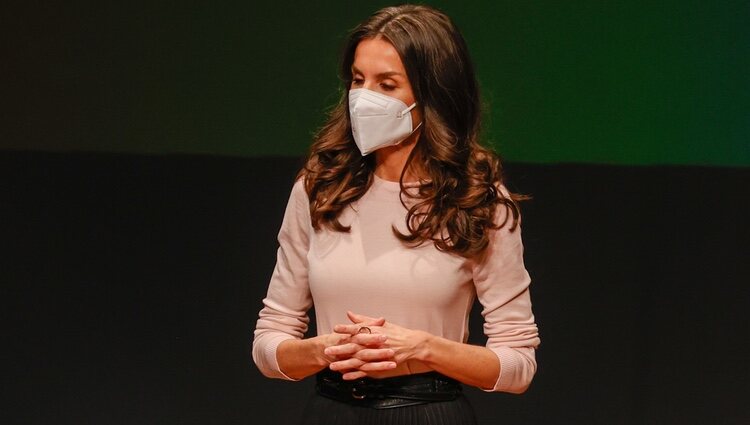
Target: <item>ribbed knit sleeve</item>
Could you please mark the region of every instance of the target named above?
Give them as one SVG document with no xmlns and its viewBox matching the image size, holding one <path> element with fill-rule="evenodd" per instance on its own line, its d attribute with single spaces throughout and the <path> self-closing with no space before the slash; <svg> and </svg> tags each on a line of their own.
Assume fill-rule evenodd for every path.
<svg viewBox="0 0 750 425">
<path fill-rule="evenodd" d="M 502 229 L 492 231 L 489 246 L 480 258 L 476 260 L 473 266 L 473 278 L 479 300 L 483 307 L 484 331 L 488 339 L 486 346 L 496 354 L 500 363 L 500 373 L 494 387 L 484 391 L 498 391 L 514 393 L 522 393 L 528 388 L 536 371 L 535 349 L 539 344 L 538 330 L 532 312 L 529 291 L 530 278 L 524 266 L 520 224 L 513 231 L 509 231 L 510 219 Z M 499 206 L 496 216 L 499 224 L 503 221 L 508 213 L 504 207 Z"/>
<path fill-rule="evenodd" d="M 308 328 L 309 319 L 307 312 L 313 304 L 308 284 L 308 268 L 307 257 L 311 228 L 308 203 L 302 180 L 298 180 L 293 187 L 278 236 L 279 247 L 277 253 L 277 261 L 269 285 L 267 295 L 263 301 L 264 306 L 260 312 L 256 326 L 252 348 L 252 358 L 259 369 L 266 377 L 294 380 L 281 371 L 276 357 L 277 346 L 283 341 L 291 338 L 301 339 Z"/>
</svg>

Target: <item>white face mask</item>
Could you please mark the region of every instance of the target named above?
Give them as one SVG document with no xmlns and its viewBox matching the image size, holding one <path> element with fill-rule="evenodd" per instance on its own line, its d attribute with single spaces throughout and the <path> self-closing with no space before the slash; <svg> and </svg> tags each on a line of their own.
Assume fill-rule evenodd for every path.
<svg viewBox="0 0 750 425">
<path fill-rule="evenodd" d="M 410 106 L 398 99 L 368 89 L 360 88 L 349 90 L 349 111 L 353 137 L 363 156 L 383 147 L 397 145 L 411 135 L 421 124 L 419 123 L 416 128 L 412 128 L 411 110 L 416 106 L 416 102 Z"/>
</svg>

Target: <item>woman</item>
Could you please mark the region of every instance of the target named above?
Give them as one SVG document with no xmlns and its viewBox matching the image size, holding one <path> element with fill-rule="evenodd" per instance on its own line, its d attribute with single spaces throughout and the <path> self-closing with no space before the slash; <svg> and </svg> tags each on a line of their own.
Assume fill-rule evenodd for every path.
<svg viewBox="0 0 750 425">
<path fill-rule="evenodd" d="M 475 423 L 473 413 L 460 391 L 462 382 L 488 391 L 525 392 L 536 370 L 535 349 L 539 342 L 529 297 L 529 277 L 523 265 L 517 197 L 503 187 L 498 157 L 478 144 L 480 105 L 477 84 L 464 40 L 447 16 L 427 6 L 406 5 L 381 9 L 353 31 L 344 52 L 341 71 L 345 85 L 344 95 L 313 143 L 307 162 L 292 190 L 279 236 L 278 259 L 255 331 L 252 357 L 265 376 L 296 381 L 317 373 L 317 396 L 309 403 L 305 419 L 309 423 Z M 476 295 L 482 303 L 487 346 L 467 345 L 468 314 Z M 318 336 L 303 339 L 309 320 L 306 312 L 315 304 Z"/>
</svg>

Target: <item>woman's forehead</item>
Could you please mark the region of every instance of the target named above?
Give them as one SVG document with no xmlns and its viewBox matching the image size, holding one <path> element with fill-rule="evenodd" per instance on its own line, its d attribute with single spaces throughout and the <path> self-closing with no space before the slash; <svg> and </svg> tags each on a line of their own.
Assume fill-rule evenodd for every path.
<svg viewBox="0 0 750 425">
<path fill-rule="evenodd" d="M 363 40 L 357 45 L 352 66 L 353 71 L 357 71 L 365 73 L 374 73 L 378 74 L 385 73 L 393 73 L 405 75 L 405 70 L 399 54 L 393 45 L 385 39 L 380 37 Z"/>
</svg>

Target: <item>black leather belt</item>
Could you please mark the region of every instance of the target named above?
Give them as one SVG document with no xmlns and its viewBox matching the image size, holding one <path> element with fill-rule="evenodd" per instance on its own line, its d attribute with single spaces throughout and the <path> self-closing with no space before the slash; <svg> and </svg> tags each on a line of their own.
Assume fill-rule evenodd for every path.
<svg viewBox="0 0 750 425">
<path fill-rule="evenodd" d="M 367 378 L 351 381 L 344 381 L 340 373 L 325 369 L 316 375 L 317 384 L 316 389 L 320 395 L 343 402 L 354 405 L 381 409 L 407 406 L 432 402 L 456 400 L 462 392 L 461 384 L 455 380 L 435 372 L 379 379 Z"/>
</svg>

